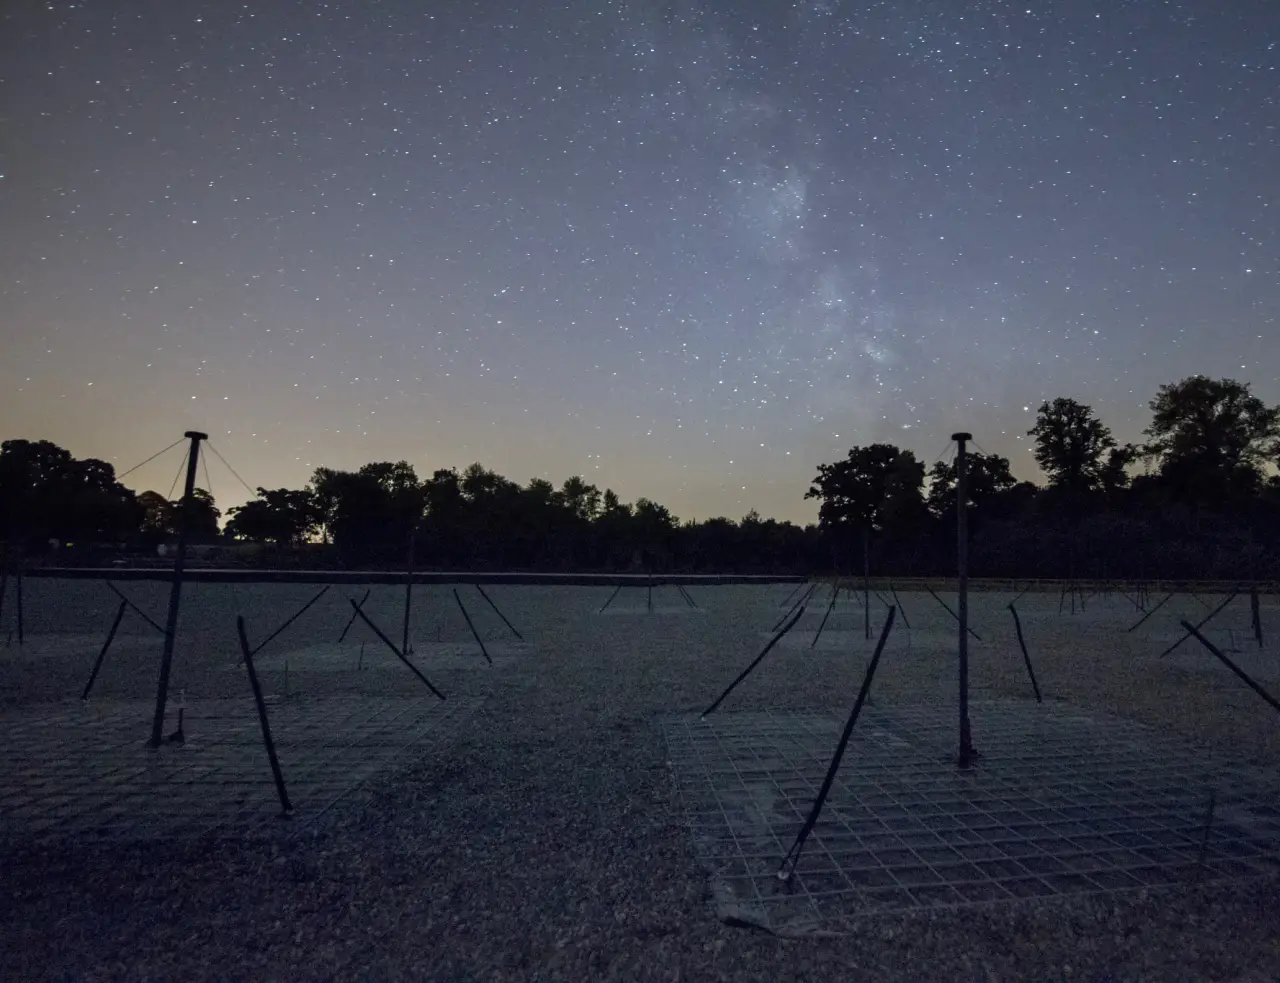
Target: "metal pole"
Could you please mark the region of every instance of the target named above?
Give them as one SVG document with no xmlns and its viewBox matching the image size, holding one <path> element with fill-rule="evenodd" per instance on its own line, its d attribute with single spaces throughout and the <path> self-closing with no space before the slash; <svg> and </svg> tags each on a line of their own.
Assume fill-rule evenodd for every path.
<svg viewBox="0 0 1280 983">
<path fill-rule="evenodd" d="M 188 457 L 188 464 L 180 515 L 162 657 L 150 746 L 159 747 L 163 740 L 163 724 L 179 614 L 187 544 L 189 534 L 200 442 L 207 439 L 207 434 L 195 431 L 188 431 L 183 435 L 191 441 Z"/>
<path fill-rule="evenodd" d="M 1021 649 L 1034 693 L 1038 703 L 1043 702 L 1024 638 L 1019 616 L 1013 603 L 1008 606 L 1014 620 L 1017 638 Z"/>
<path fill-rule="evenodd" d="M 281 805 L 281 818 L 290 818 L 293 811 L 287 792 L 271 732 L 265 702 L 253 662 L 253 651 L 248 643 L 243 616 L 237 616 L 237 630 L 242 652 L 243 662 L 248 673 L 263 736 L 264 745 Z"/>
<path fill-rule="evenodd" d="M 491 599 L 488 594 L 484 591 L 482 586 L 477 581 L 474 585 L 483 598 L 503 622 L 510 631 L 514 634 L 516 638 L 523 641 L 523 637 L 520 633 L 511 623 Z"/>
<path fill-rule="evenodd" d="M 960 616 L 947 605 L 945 601 L 940 597 L 936 593 L 928 584 L 923 584 L 925 591 L 931 595 L 953 618 L 959 625 L 960 621 Z M 968 634 L 972 636 L 975 640 L 982 641 L 982 638 L 972 628 L 968 628 Z"/>
<path fill-rule="evenodd" d="M 326 585 L 299 610 L 292 615 L 253 650 L 255 655 L 290 626 L 295 621 L 320 599 L 329 590 L 331 585 Z"/>
<path fill-rule="evenodd" d="M 869 529 L 864 528 L 863 544 L 864 548 L 864 590 L 863 594 L 864 606 L 864 638 L 868 641 L 871 637 L 871 621 L 869 601 L 870 588 L 869 583 L 869 539 L 870 533 Z"/>
<path fill-rule="evenodd" d="M 780 640 L 790 631 L 803 615 L 806 607 L 803 603 L 787 623 L 774 636 L 755 659 L 735 679 L 729 686 L 700 716 L 704 718 L 715 710 L 724 700 L 758 665 Z"/>
<path fill-rule="evenodd" d="M 622 584 L 618 584 L 613 592 L 609 597 L 601 608 L 598 613 L 602 613 L 610 605 L 621 590 L 623 585 Z"/>
<path fill-rule="evenodd" d="M 853 708 L 838 742 L 824 779 L 809 813 L 790 849 L 784 857 L 777 872 L 779 880 L 788 881 L 797 866 L 806 841 L 816 824 L 830 791 L 862 708 L 869 699 L 870 688 L 883 651 L 894 622 L 895 609 L 890 607 L 880 638 L 867 669 Z"/>
<path fill-rule="evenodd" d="M 128 608 L 128 602 L 122 600 L 114 620 L 93 667 L 90 676 L 81 696 L 81 701 L 87 701 L 97 676 L 103 664 L 106 655 L 116 635 L 124 615 Z"/>
<path fill-rule="evenodd" d="M 890 583 L 889 590 L 894 600 L 896 608 L 902 615 L 904 625 L 908 630 L 912 629 L 903 609 L 895 589 L 893 583 Z"/>
<path fill-rule="evenodd" d="M 416 527 L 409 532 L 409 544 L 406 565 L 405 599 L 404 606 L 401 651 L 408 655 L 413 653 L 409 638 L 411 607 L 411 598 L 413 578 Z"/>
<path fill-rule="evenodd" d="M 1171 599 L 1176 595 L 1171 592 L 1153 607 L 1146 611 L 1142 618 L 1128 628 L 1125 632 L 1131 632 L 1140 626 L 1145 622 Z M 1149 595 L 1146 600 L 1149 604 Z"/>
<path fill-rule="evenodd" d="M 959 657 L 959 694 L 960 740 L 958 764 L 962 770 L 971 767 L 973 752 L 968 707 L 968 547 L 966 450 L 966 442 L 972 439 L 972 434 L 959 432 L 951 436 L 957 443 L 956 469 L 957 483 L 957 526 Z"/>
<path fill-rule="evenodd" d="M 779 607 L 785 607 L 789 605 L 798 592 L 806 586 L 803 582 L 796 585 L 795 589 L 788 594 L 786 599 L 779 604 Z M 0 604 L 2 604 L 2 599 L 0 599 Z"/>
<path fill-rule="evenodd" d="M 1219 613 L 1238 595 L 1238 591 L 1233 591 L 1218 607 L 1214 609 L 1200 621 L 1196 625 L 1194 630 L 1189 631 L 1180 639 L 1160 654 L 1160 658 L 1165 657 L 1179 647 L 1194 634 L 1199 638 L 1197 631 L 1202 628 Z"/>
<path fill-rule="evenodd" d="M 357 613 L 353 612 L 342 633 L 337 643 L 341 644 L 344 640 L 357 617 Z M 371 588 L 367 588 L 362 598 L 358 603 L 357 607 L 362 607 L 368 599 L 371 593 Z"/>
<path fill-rule="evenodd" d="M 813 649 L 816 645 L 823 631 L 831 613 L 837 601 L 840 588 L 838 584 L 834 590 L 826 611 L 811 643 L 810 648 Z"/>
<path fill-rule="evenodd" d="M 1200 632 L 1197 627 L 1184 620 L 1180 623 L 1188 633 L 1187 637 L 1194 637 L 1204 645 L 1207 649 L 1262 698 L 1274 709 L 1280 712 L 1280 702 L 1259 685 L 1206 638 Z"/>
<path fill-rule="evenodd" d="M 770 630 L 776 632 L 791 616 L 802 604 L 806 604 L 809 599 L 817 590 L 819 583 L 815 581 L 800 597 L 786 614 L 774 624 Z"/>
<path fill-rule="evenodd" d="M 429 690 L 441 700 L 446 700 L 445 695 L 435 688 L 425 676 L 407 658 L 368 616 L 354 599 L 349 599 L 353 609 L 361 619 L 377 636 L 414 674 L 422 682 L 426 685 Z"/>
<path fill-rule="evenodd" d="M 158 633 L 164 635 L 164 629 L 129 599 L 110 581 L 104 581 L 105 585 L 118 596 L 121 600 L 126 602 L 131 610 Z"/>
<path fill-rule="evenodd" d="M 458 606 L 474 639 L 480 647 L 482 655 L 491 666 L 493 662 L 482 640 L 461 600 L 456 588 L 453 588 L 453 595 Z"/>
</svg>

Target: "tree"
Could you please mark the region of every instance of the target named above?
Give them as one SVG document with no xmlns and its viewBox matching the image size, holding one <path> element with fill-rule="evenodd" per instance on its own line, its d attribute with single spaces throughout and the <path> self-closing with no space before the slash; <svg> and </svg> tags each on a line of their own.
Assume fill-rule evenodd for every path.
<svg viewBox="0 0 1280 983">
<path fill-rule="evenodd" d="M 136 498 L 140 509 L 140 522 L 134 527 L 139 529 L 145 539 L 151 542 L 162 542 L 178 535 L 182 518 L 182 500 L 168 500 L 155 491 L 145 491 Z M 189 530 L 189 542 L 198 544 L 215 542 L 218 538 L 220 513 L 211 494 L 203 488 L 194 488 L 188 512 Z"/>
<path fill-rule="evenodd" d="M 464 502 L 459 475 L 455 469 L 437 469 L 422 485 L 424 505 L 427 516 L 445 520 L 456 521 L 460 514 Z"/>
<path fill-rule="evenodd" d="M 554 486 L 549 480 L 535 477 L 530 480 L 524 491 L 524 495 L 529 504 L 539 508 L 548 508 L 556 503 L 556 490 Z"/>
<path fill-rule="evenodd" d="M 898 527 L 916 517 L 923 511 L 922 489 L 925 469 L 912 452 L 887 444 L 873 444 L 866 447 L 853 447 L 844 461 L 819 465 L 818 474 L 804 498 L 820 498 L 819 523 L 825 529 L 879 530 L 892 526 Z"/>
<path fill-rule="evenodd" d="M 331 539 L 346 562 L 361 562 L 403 560 L 408 539 L 408 523 L 422 513 L 421 489 L 411 466 L 401 462 L 395 465 L 383 463 L 366 465 L 354 473 L 321 468 L 313 474 L 312 489 L 318 517 L 326 539 Z"/>
<path fill-rule="evenodd" d="M 1251 393 L 1250 386 L 1227 378 L 1215 380 L 1198 374 L 1176 383 L 1163 385 L 1150 404 L 1154 419 L 1144 432 L 1150 438 L 1144 452 L 1158 462 L 1161 481 L 1175 499 L 1193 504 L 1221 505 L 1240 496 L 1257 494 L 1264 481 L 1263 465 L 1275 459 L 1280 448 L 1280 408 L 1269 407 Z"/>
<path fill-rule="evenodd" d="M 689 566 L 695 570 L 711 569 L 734 570 L 740 558 L 740 528 L 726 517 L 715 517 L 701 523 L 691 522 L 683 529 Z"/>
<path fill-rule="evenodd" d="M 603 495 L 601 512 L 592 524 L 592 557 L 596 564 L 613 568 L 630 565 L 638 548 L 632 521 L 632 509 L 630 505 L 622 502 L 617 494 L 611 489 L 606 489 Z"/>
<path fill-rule="evenodd" d="M 574 515 L 585 521 L 593 521 L 601 510 L 601 492 L 595 485 L 586 483 L 582 476 L 574 476 L 565 480 L 559 493 L 566 505 Z"/>
<path fill-rule="evenodd" d="M 640 497 L 635 503 L 633 512 L 634 518 L 645 528 L 655 532 L 664 531 L 674 528 L 679 522 L 678 518 L 673 515 L 663 506 L 645 497 Z"/>
<path fill-rule="evenodd" d="M 491 470 L 485 468 L 478 462 L 467 467 L 462 474 L 461 486 L 464 496 L 473 503 L 480 503 L 494 500 L 504 492 L 518 489 L 515 483 Z"/>
<path fill-rule="evenodd" d="M 418 545 L 422 560 L 429 564 L 444 566 L 468 565 L 473 562 L 470 549 L 468 505 L 462 494 L 461 479 L 456 469 L 438 469 L 422 483 L 424 513 Z"/>
<path fill-rule="evenodd" d="M 1009 459 L 997 455 L 974 452 L 966 454 L 966 500 L 975 518 L 980 521 L 996 510 L 999 503 L 1018 483 L 1011 471 Z M 957 471 L 955 463 L 944 463 L 940 461 L 931 469 L 928 499 L 929 510 L 938 518 L 951 518 L 955 514 L 957 494 Z"/>
<path fill-rule="evenodd" d="M 631 506 L 621 502 L 619 496 L 611 489 L 606 489 L 603 496 L 603 516 L 614 516 L 620 514 L 630 516 L 631 512 Z"/>
<path fill-rule="evenodd" d="M 629 539 L 634 549 L 639 549 L 641 562 L 645 568 L 651 569 L 655 566 L 666 567 L 670 561 L 673 533 L 680 521 L 663 506 L 643 496 L 634 502 L 630 522 L 631 527 Z"/>
<path fill-rule="evenodd" d="M 229 518 L 225 530 L 227 535 L 256 542 L 271 542 L 281 546 L 299 546 L 319 529 L 320 517 L 312 492 L 307 489 L 296 490 L 284 489 L 269 490 L 258 487 L 258 498 L 228 512 Z"/>
<path fill-rule="evenodd" d="M 420 482 L 412 465 L 403 460 L 396 462 L 377 462 L 364 465 L 357 472 L 360 476 L 372 479 L 391 496 L 408 500 L 420 487 Z"/>
<path fill-rule="evenodd" d="M 60 495 L 61 520 L 58 532 L 64 541 L 119 541 L 129 538 L 137 529 L 139 513 L 134 493 L 116 481 L 114 467 L 109 463 L 96 459 L 71 460 Z"/>
<path fill-rule="evenodd" d="M 67 542 L 122 540 L 138 530 L 139 510 L 134 493 L 116 481 L 113 465 L 97 459 L 76 460 L 68 451 L 49 441 L 8 440 L 0 444 L 0 537 L 27 544 L 42 543 L 52 537 Z"/>
<path fill-rule="evenodd" d="M 187 505 L 188 536 L 191 543 L 200 544 L 215 542 L 219 536 L 219 521 L 221 514 L 211 493 L 201 488 L 195 488 Z M 180 499 L 172 503 L 174 517 L 179 516 L 183 503 Z"/>
<path fill-rule="evenodd" d="M 346 565 L 401 566 L 407 545 L 436 569 L 631 569 L 782 573 L 861 569 L 864 543 L 871 570 L 886 575 L 930 576 L 954 570 L 955 465 L 932 467 L 925 497 L 925 470 L 912 454 L 886 443 L 852 448 L 844 459 L 821 465 L 805 496 L 820 500 L 819 523 L 800 528 L 749 512 L 737 523 L 723 517 L 682 523 L 661 504 L 643 497 L 630 504 L 574 475 L 558 485 L 538 477 L 522 486 L 477 463 L 463 470 L 439 469 L 422 482 L 407 461 L 373 462 L 350 472 L 318 468 L 306 489 L 259 489 L 255 500 L 231 511 L 225 531 L 231 536 L 296 547 L 320 530 Z M 970 555 L 974 576 L 1140 578 L 1280 579 L 1280 410 L 1267 407 L 1239 382 L 1195 377 L 1160 388 L 1144 448 L 1118 444 L 1087 406 L 1065 398 L 1042 404 L 1031 433 L 1050 488 L 1015 481 L 1006 459 L 978 452 L 969 457 L 969 503 L 975 523 Z M 0 444 L 0 533 L 29 551 L 53 538 L 87 544 L 122 538 L 154 543 L 173 538 L 184 515 L 178 505 L 153 491 L 134 496 L 104 460 L 78 459 L 49 441 L 13 440 Z M 209 493 L 199 490 L 184 507 L 196 542 L 216 539 L 219 513 Z M 1149 465 L 1131 476 L 1140 455 Z"/>
<path fill-rule="evenodd" d="M 873 444 L 866 447 L 853 447 L 843 461 L 819 465 L 819 472 L 805 497 L 822 499 L 819 511 L 819 526 L 836 568 L 851 569 L 857 555 L 870 562 L 873 535 L 881 540 L 876 549 L 883 552 L 887 543 L 901 544 L 915 536 L 927 525 L 928 517 L 922 492 L 925 469 L 912 452 L 887 444 Z"/>
<path fill-rule="evenodd" d="M 138 506 L 142 514 L 139 522 L 143 535 L 151 539 L 160 540 L 169 534 L 169 530 L 173 528 L 173 503 L 156 491 L 144 491 L 138 498 Z"/>
<path fill-rule="evenodd" d="M 225 527 L 225 534 L 231 538 L 261 543 L 273 542 L 282 545 L 288 544 L 290 538 L 282 527 L 281 518 L 265 500 L 257 499 L 228 510 L 228 520 Z"/>
<path fill-rule="evenodd" d="M 307 488 L 311 493 L 323 542 L 328 544 L 332 537 L 334 524 L 337 516 L 338 494 L 338 471 L 320 466 L 314 472 Z"/>
<path fill-rule="evenodd" d="M 1107 494 L 1113 496 L 1129 487 L 1130 483 L 1128 468 L 1138 460 L 1141 455 L 1141 448 L 1131 443 L 1110 448 L 1100 474 L 1101 489 Z"/>
<path fill-rule="evenodd" d="M 1027 434 L 1035 438 L 1035 459 L 1048 478 L 1050 487 L 1065 490 L 1076 496 L 1095 490 L 1102 486 L 1106 464 L 1104 455 L 1117 445 L 1110 431 L 1095 415 L 1090 407 L 1068 398 L 1056 398 L 1052 403 L 1046 402 L 1039 407 L 1036 424 Z"/>
<path fill-rule="evenodd" d="M 280 526 L 280 537 L 275 542 L 299 547 L 319 531 L 321 518 L 314 496 L 308 488 L 294 490 L 282 488 L 273 490 L 259 488 L 258 493 L 279 518 Z"/>
<path fill-rule="evenodd" d="M 363 465 L 357 473 L 361 478 L 375 481 L 385 496 L 387 506 L 397 527 L 396 533 L 406 537 L 417 528 L 425 509 L 425 501 L 422 486 L 412 465 L 403 460 L 396 462 L 380 462 Z"/>
</svg>

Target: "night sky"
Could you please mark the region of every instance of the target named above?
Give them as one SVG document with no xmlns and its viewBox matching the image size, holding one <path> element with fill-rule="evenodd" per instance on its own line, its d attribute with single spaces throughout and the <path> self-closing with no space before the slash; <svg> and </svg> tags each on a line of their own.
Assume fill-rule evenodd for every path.
<svg viewBox="0 0 1280 983">
<path fill-rule="evenodd" d="M 1026 431 L 1040 402 L 1063 394 L 1091 404 L 1122 440 L 1139 439 L 1158 385 L 1198 372 L 1248 381 L 1267 402 L 1280 402 L 1280 14 L 1273 0 L 807 3 L 506 2 L 18 3 L 0 17 L 0 437 L 46 438 L 124 469 L 197 427 L 251 485 L 302 486 L 314 468 L 407 458 L 421 474 L 478 461 L 517 481 L 579 474 L 629 500 L 647 495 L 685 519 L 760 513 L 810 522 L 817 509 L 801 499 L 818 465 L 874 440 L 901 444 L 931 464 L 958 428 L 1035 479 Z M 177 450 L 126 481 L 168 491 Z M 248 495 L 215 459 L 208 480 L 223 507 Z"/>
</svg>

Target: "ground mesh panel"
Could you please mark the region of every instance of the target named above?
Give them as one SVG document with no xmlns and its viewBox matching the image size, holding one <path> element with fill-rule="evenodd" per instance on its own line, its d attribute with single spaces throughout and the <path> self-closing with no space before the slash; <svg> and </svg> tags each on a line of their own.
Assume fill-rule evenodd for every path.
<svg viewBox="0 0 1280 983">
<path fill-rule="evenodd" d="M 380 772 L 410 764 L 435 742 L 449 739 L 481 699 L 365 699 L 283 700 L 269 706 L 271 727 L 295 816 L 286 824 L 279 820 L 280 808 L 252 699 L 195 702 L 184 710 L 185 744 L 147 748 L 153 706 L 139 701 L 40 706 L 6 713 L 0 720 L 0 737 L 6 752 L 0 759 L 0 832 L 31 840 L 65 836 L 140 839 L 266 833 L 284 826 L 294 830 L 316 821 L 343 796 Z M 171 704 L 165 733 L 173 731 L 178 713 Z"/>
<path fill-rule="evenodd" d="M 403 662 L 380 641 L 381 640 L 316 644 L 255 657 L 254 665 L 260 673 L 288 670 L 301 673 L 314 672 L 343 674 L 367 671 L 387 671 L 402 674 L 406 671 Z M 440 671 L 487 671 L 493 668 L 505 668 L 528 660 L 535 651 L 531 643 L 504 641 L 485 641 L 483 651 L 475 641 L 454 642 L 411 641 L 409 659 L 429 677 Z M 244 672 L 243 663 L 227 663 L 227 671 Z"/>
<path fill-rule="evenodd" d="M 662 721 L 674 775 L 698 853 L 710 871 L 719 916 L 787 934 L 848 931 L 857 918 L 881 912 L 997 902 L 1257 876 L 1280 869 L 1280 782 L 1264 773 L 1173 744 L 1123 719 L 1031 704 L 974 703 L 970 708 L 979 763 L 966 774 L 955 767 L 958 726 L 954 708 L 865 708 L 831 792 L 789 887 L 775 873 L 807 814 L 833 754 L 846 714 L 837 712 L 730 713 L 671 717 Z M 1213 822 L 1205 833 L 1211 791 L 1214 798 Z"/>
</svg>

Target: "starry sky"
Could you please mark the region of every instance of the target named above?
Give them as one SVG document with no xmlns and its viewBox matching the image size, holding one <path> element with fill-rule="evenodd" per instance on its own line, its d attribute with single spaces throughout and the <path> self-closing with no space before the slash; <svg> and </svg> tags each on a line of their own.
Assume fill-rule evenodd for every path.
<svg viewBox="0 0 1280 983">
<path fill-rule="evenodd" d="M 1197 372 L 1246 380 L 1268 402 L 1280 402 L 1280 20 L 1273 0 L 1125 0 L 704 2 L 447 0 L 49 3 L 17 1 L 0 7 L 0 436 L 48 439 L 127 468 L 197 427 L 252 486 L 302 486 L 314 468 L 407 458 L 421 474 L 478 460 L 514 480 L 579 474 L 629 500 L 647 495 L 685 519 L 761 514 L 812 522 L 817 508 L 802 497 L 819 464 L 874 440 L 908 446 L 930 465 L 960 428 L 1035 479 L 1026 433 L 1040 401 L 1066 394 L 1094 406 L 1120 439 L 1139 439 L 1157 386 Z M 131 487 L 167 489 L 178 461 L 164 458 L 130 476 Z M 248 496 L 215 458 L 207 481 L 224 507 Z"/>
</svg>

